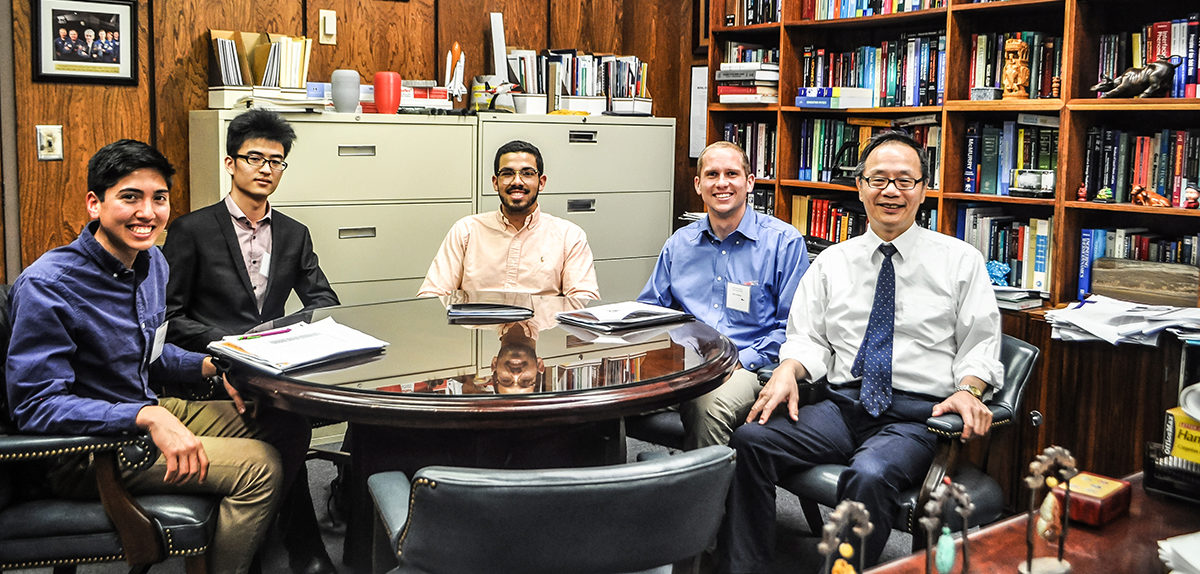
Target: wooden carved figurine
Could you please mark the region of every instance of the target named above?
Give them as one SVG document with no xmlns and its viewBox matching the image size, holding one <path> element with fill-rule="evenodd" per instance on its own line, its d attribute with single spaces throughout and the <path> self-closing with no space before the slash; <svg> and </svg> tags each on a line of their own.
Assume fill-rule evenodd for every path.
<svg viewBox="0 0 1200 574">
<path fill-rule="evenodd" d="M 1088 194 L 1086 184 L 1083 182 L 1081 182 L 1077 190 L 1077 201 L 1088 201 Z"/>
<path fill-rule="evenodd" d="M 1155 192 L 1150 191 L 1139 185 L 1132 188 L 1131 193 L 1131 200 L 1133 204 L 1154 207 L 1172 207 L 1171 202 L 1161 195 Z"/>
<path fill-rule="evenodd" d="M 1005 43 L 1005 61 L 1002 78 L 1004 99 L 1017 98 L 1029 98 L 1028 89 L 1030 76 L 1028 44 L 1018 39 L 1008 39 Z"/>
<path fill-rule="evenodd" d="M 1172 85 L 1174 77 L 1175 69 L 1183 61 L 1177 57 L 1163 58 L 1148 64 L 1143 68 L 1132 67 L 1127 69 L 1119 76 L 1115 78 L 1111 78 L 1102 75 L 1099 82 L 1088 90 L 1103 92 L 1100 97 L 1107 98 L 1135 97 L 1142 98 L 1163 96 Z"/>
</svg>

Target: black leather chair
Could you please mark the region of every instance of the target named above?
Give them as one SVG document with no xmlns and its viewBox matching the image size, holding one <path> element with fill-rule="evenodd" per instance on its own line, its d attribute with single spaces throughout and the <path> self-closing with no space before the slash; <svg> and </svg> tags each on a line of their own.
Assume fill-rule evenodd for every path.
<svg viewBox="0 0 1200 574">
<path fill-rule="evenodd" d="M 998 520 L 1004 514 L 1003 493 L 998 483 L 974 465 L 958 459 L 962 443 L 959 439 L 962 429 L 962 420 L 956 413 L 929 418 L 926 422 L 929 430 L 939 435 L 938 452 L 922 484 L 901 494 L 901 511 L 892 527 L 910 533 L 917 533 L 919 513 L 932 491 L 947 475 L 965 487 L 976 507 L 969 519 L 972 525 L 984 525 Z M 1005 385 L 985 402 L 993 414 L 992 429 L 1018 424 L 1025 391 L 1039 354 L 1038 347 L 1004 334 L 1001 349 L 1001 361 L 1005 369 Z M 785 477 L 779 485 L 798 496 L 811 532 L 820 533 L 823 525 L 817 503 L 831 508 L 837 505 L 836 489 L 839 476 L 847 467 L 842 465 L 819 465 L 806 471 Z M 961 529 L 961 521 L 956 514 L 946 512 L 947 523 L 955 530 Z M 924 548 L 925 536 L 913 535 L 913 551 Z"/>
<path fill-rule="evenodd" d="M 18 434 L 9 417 L 6 392 L 0 392 L 0 570 L 42 567 L 53 567 L 56 574 L 72 573 L 78 564 L 124 560 L 137 572 L 144 572 L 150 565 L 175 556 L 185 556 L 188 574 L 207 573 L 206 552 L 216 524 L 217 498 L 197 495 L 150 495 L 131 497 L 121 482 L 119 469 L 143 469 L 151 465 L 159 454 L 147 435 L 103 436 L 53 436 Z M 66 500 L 47 496 L 44 469 L 60 456 L 88 454 L 94 457 L 100 500 Z M 0 285 L 0 366 L 7 352 L 11 326 L 8 313 L 8 285 Z M 0 390 L 3 390 L 3 373 L 0 369 Z"/>
<path fill-rule="evenodd" d="M 601 467 L 540 470 L 498 470 L 432 466 L 420 470 L 410 482 L 402 472 L 380 473 L 369 477 L 369 487 L 376 504 L 391 558 L 399 557 L 400 566 L 393 574 L 424 574 L 476 572 L 526 574 L 611 574 L 639 571 L 670 571 L 671 565 L 694 559 L 712 542 L 719 526 L 734 465 L 733 450 L 723 446 L 714 446 L 651 461 Z"/>
</svg>

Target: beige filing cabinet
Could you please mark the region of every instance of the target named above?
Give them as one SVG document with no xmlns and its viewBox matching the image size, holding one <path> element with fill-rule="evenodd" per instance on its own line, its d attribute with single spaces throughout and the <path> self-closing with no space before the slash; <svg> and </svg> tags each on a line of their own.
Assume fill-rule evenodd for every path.
<svg viewBox="0 0 1200 574">
<path fill-rule="evenodd" d="M 538 197 L 542 211 L 573 221 L 585 230 L 593 252 L 601 297 L 609 302 L 636 298 L 653 269 L 657 256 L 671 231 L 674 173 L 675 120 L 671 118 L 636 118 L 609 116 L 561 116 L 484 113 L 479 115 L 478 210 L 483 211 L 498 209 L 499 201 L 491 183 L 496 149 L 515 138 L 533 143 L 542 152 L 548 184 Z"/>
<path fill-rule="evenodd" d="M 477 120 L 471 117 L 324 113 L 286 113 L 297 134 L 281 184 L 271 198 L 271 205 L 309 227 L 320 263 L 344 305 L 412 297 L 416 293 L 445 234 L 456 220 L 475 211 Z M 207 110 L 190 112 L 191 208 L 195 210 L 220 200 L 229 190 L 229 177 L 223 167 L 227 126 L 238 112 L 231 110 Z M 288 310 L 299 307 L 294 295 Z"/>
</svg>

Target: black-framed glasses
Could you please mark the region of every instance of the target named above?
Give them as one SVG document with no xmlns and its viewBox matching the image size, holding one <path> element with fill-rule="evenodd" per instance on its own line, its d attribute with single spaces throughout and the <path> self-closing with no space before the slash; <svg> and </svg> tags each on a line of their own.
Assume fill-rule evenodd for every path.
<svg viewBox="0 0 1200 574">
<path fill-rule="evenodd" d="M 497 172 L 497 177 L 501 180 L 506 181 L 510 181 L 519 175 L 524 180 L 534 180 L 539 176 L 539 172 L 537 170 L 530 168 L 526 168 L 516 171 L 508 168 L 504 168 Z"/>
<path fill-rule="evenodd" d="M 897 190 L 906 191 L 914 189 L 918 183 L 924 182 L 924 178 L 920 178 L 916 179 L 907 177 L 893 178 L 889 178 L 881 176 L 872 176 L 870 177 L 860 177 L 870 188 L 880 190 L 884 189 L 890 184 L 894 184 Z"/>
<path fill-rule="evenodd" d="M 257 155 L 243 155 L 239 154 L 234 157 L 244 160 L 249 165 L 256 168 L 260 168 L 265 164 L 269 164 L 271 170 L 281 172 L 285 170 L 288 165 L 285 161 L 272 159 Z"/>
</svg>

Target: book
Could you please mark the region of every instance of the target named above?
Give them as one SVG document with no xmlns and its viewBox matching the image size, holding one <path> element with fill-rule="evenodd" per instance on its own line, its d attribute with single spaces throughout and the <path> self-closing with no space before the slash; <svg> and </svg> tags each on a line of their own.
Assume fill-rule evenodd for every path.
<svg viewBox="0 0 1200 574">
<path fill-rule="evenodd" d="M 715 74 L 715 80 L 719 81 L 728 80 L 755 80 L 778 81 L 780 76 L 778 71 L 766 70 L 718 70 Z"/>
<path fill-rule="evenodd" d="M 579 310 L 558 313 L 556 317 L 559 322 L 604 332 L 610 332 L 656 325 L 666 323 L 690 320 L 692 316 L 682 311 L 634 301 L 600 305 Z"/>
<path fill-rule="evenodd" d="M 1039 298 L 1027 298 L 1029 299 L 1011 300 L 1007 300 L 997 299 L 997 305 L 1000 309 L 1011 310 L 1022 310 L 1040 307 L 1043 301 Z"/>
<path fill-rule="evenodd" d="M 387 342 L 338 323 L 330 317 L 311 324 L 302 322 L 282 328 L 256 333 L 228 336 L 210 343 L 206 348 L 213 354 L 275 374 L 280 374 L 352 356 L 379 352 L 387 346 Z"/>
<path fill-rule="evenodd" d="M 718 97 L 719 103 L 726 104 L 769 104 L 778 103 L 779 99 L 777 95 L 769 95 L 756 93 L 754 94 L 720 94 Z"/>
</svg>

